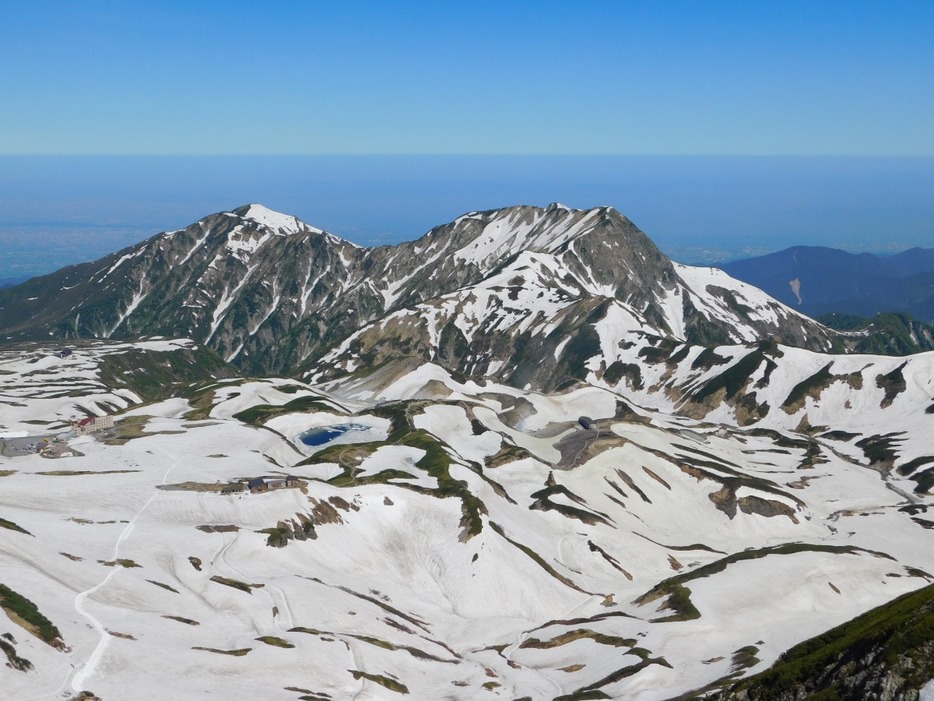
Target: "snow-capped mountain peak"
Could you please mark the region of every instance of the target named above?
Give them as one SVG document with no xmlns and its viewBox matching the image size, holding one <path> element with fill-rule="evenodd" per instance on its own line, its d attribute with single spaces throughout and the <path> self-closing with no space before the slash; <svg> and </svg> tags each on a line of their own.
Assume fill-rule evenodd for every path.
<svg viewBox="0 0 934 701">
<path fill-rule="evenodd" d="M 296 233 L 309 230 L 321 233 L 322 230 L 308 225 L 293 216 L 274 211 L 260 204 L 253 204 L 245 205 L 233 210 L 232 213 L 242 218 L 256 223 L 280 235 Z"/>
</svg>

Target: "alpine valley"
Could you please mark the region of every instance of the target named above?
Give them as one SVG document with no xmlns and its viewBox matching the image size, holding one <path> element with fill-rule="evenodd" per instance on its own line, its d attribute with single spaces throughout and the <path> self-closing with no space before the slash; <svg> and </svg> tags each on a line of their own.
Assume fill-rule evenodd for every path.
<svg viewBox="0 0 934 701">
<path fill-rule="evenodd" d="M 934 351 L 901 357 L 861 354 L 868 333 L 833 331 L 719 270 L 676 265 L 614 208 L 520 207 L 466 214 L 413 242 L 369 250 L 256 204 L 217 214 L 111 255 L 0 291 L 0 638 L 3 699 L 244 699 L 325 701 L 391 699 L 837 699 L 934 699 Z"/>
</svg>

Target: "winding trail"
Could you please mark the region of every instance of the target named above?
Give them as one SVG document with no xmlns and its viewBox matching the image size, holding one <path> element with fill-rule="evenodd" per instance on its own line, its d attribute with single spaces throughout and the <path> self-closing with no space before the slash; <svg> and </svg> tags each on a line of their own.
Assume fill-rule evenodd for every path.
<svg viewBox="0 0 934 701">
<path fill-rule="evenodd" d="M 75 610 L 90 623 L 100 636 L 99 642 L 89 657 L 69 675 L 59 692 L 63 690 L 70 684 L 73 691 L 79 692 L 85 689 L 85 683 L 96 671 L 110 643 L 110 635 L 99 620 L 87 609 L 86 602 L 88 598 L 106 586 L 123 568 L 115 563 L 113 570 L 101 582 L 77 595 L 75 601 Z M 158 491 L 148 499 L 130 520 L 117 539 L 110 560 L 118 560 L 121 544 L 130 536 L 138 519 L 147 509 L 153 500 L 160 496 Z M 176 460 L 164 474 L 160 484 L 164 485 L 172 472 L 183 461 L 162 451 Z"/>
</svg>

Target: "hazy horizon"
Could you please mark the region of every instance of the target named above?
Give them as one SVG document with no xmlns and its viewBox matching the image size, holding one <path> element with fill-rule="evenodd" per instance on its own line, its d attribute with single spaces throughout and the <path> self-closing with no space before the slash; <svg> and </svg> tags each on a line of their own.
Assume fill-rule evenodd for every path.
<svg viewBox="0 0 934 701">
<path fill-rule="evenodd" d="M 863 2 L 840 4 L 788 0 L 751 3 L 629 0 L 580 4 L 530 2 L 449 4 L 245 3 L 84 3 L 51 0 L 0 4 L 0 76 L 0 278 L 44 272 L 93 258 L 253 200 L 367 246 L 413 239 L 469 210 L 560 201 L 577 209 L 610 204 L 629 217 L 675 260 L 708 263 L 798 244 L 890 251 L 934 243 L 934 102 L 927 87 L 934 64 L 934 4 Z"/>
<path fill-rule="evenodd" d="M 555 201 L 577 208 L 611 205 L 633 220 L 667 255 L 683 263 L 712 263 L 779 250 L 792 245 L 822 245 L 854 251 L 891 252 L 933 244 L 934 223 L 934 158 L 831 157 L 569 156 L 255 156 L 229 157 L 115 156 L 0 156 L 0 279 L 48 273 L 69 264 L 93 260 L 162 232 L 184 227 L 209 214 L 255 201 L 292 215 L 361 245 L 372 246 L 410 241 L 466 212 L 522 204 L 543 206 Z"/>
</svg>

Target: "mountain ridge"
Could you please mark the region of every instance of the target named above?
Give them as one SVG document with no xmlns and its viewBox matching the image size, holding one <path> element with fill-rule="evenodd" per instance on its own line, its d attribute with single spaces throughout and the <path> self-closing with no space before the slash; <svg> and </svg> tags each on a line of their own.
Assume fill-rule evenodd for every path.
<svg viewBox="0 0 934 701">
<path fill-rule="evenodd" d="M 243 370 L 257 374 L 292 372 L 315 363 L 371 323 L 431 302 L 442 305 L 446 296 L 489 295 L 525 274 L 539 279 L 538 296 L 560 289 L 564 299 L 585 302 L 571 325 L 579 328 L 591 314 L 582 309 L 612 299 L 649 332 L 697 342 L 748 341 L 768 334 L 792 345 L 828 350 L 841 345 L 835 333 L 721 274 L 674 264 L 629 220 L 609 206 L 579 211 L 555 204 L 545 208 L 518 206 L 467 214 L 432 229 L 416 241 L 366 250 L 297 219 L 254 204 L 208 216 L 183 229 L 164 233 L 92 263 L 73 266 L 0 293 L 0 333 L 8 340 L 86 337 L 125 339 L 146 335 L 184 336 L 207 345 Z M 501 321 L 502 310 L 489 311 Z"/>
<path fill-rule="evenodd" d="M 886 312 L 903 312 L 927 323 L 934 323 L 934 249 L 916 247 L 891 256 L 879 256 L 869 253 L 856 254 L 834 248 L 814 246 L 795 246 L 771 254 L 729 262 L 718 266 L 731 275 L 756 286 L 782 302 L 813 317 L 835 312 L 871 316 Z"/>
</svg>

